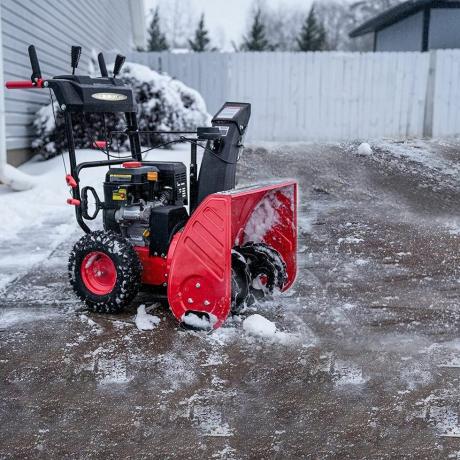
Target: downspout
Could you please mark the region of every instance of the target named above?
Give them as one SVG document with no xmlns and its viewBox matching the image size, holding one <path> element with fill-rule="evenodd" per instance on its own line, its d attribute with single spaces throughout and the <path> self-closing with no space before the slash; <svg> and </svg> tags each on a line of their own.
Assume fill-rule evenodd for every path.
<svg viewBox="0 0 460 460">
<path fill-rule="evenodd" d="M 7 163 L 6 127 L 5 118 L 4 78 L 3 69 L 3 55 L 2 32 L 2 3 L 0 0 L 0 182 L 7 185 L 11 188 L 16 191 L 28 190 L 34 186 L 34 179 L 30 176 L 25 174 Z"/>
</svg>

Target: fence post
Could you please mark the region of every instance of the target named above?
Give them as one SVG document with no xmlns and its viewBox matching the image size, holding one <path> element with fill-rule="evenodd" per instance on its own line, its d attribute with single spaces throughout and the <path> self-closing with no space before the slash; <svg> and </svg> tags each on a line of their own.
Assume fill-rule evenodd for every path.
<svg viewBox="0 0 460 460">
<path fill-rule="evenodd" d="M 423 134 L 424 137 L 433 137 L 434 119 L 435 97 L 436 74 L 437 66 L 437 51 L 432 49 L 429 53 L 429 63 L 427 83 L 427 89 L 425 101 L 424 121 Z"/>
</svg>

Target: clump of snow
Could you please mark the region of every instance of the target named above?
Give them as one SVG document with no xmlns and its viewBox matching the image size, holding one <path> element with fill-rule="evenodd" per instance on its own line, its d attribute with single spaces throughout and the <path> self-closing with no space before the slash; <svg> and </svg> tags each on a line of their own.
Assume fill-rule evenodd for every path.
<svg viewBox="0 0 460 460">
<path fill-rule="evenodd" d="M 373 151 L 371 147 L 368 143 L 361 143 L 358 148 L 357 150 L 358 154 L 364 156 L 368 156 L 373 154 Z"/>
<path fill-rule="evenodd" d="M 152 315 L 147 313 L 145 305 L 140 305 L 138 308 L 136 317 L 135 318 L 135 323 L 137 328 L 142 331 L 149 330 L 153 330 L 161 321 L 159 317 Z"/>
<path fill-rule="evenodd" d="M 246 318 L 243 323 L 243 328 L 248 334 L 264 338 L 273 338 L 277 332 L 276 325 L 262 316 L 258 314 L 254 314 Z"/>
<path fill-rule="evenodd" d="M 217 317 L 215 315 L 208 313 L 207 316 L 200 316 L 192 312 L 188 312 L 182 316 L 181 321 L 186 325 L 192 328 L 197 329 L 207 330 L 212 329 L 214 325 L 217 321 Z"/>
<path fill-rule="evenodd" d="M 161 74 L 144 65 L 132 63 L 126 63 L 119 76 L 128 86 L 132 87 L 137 105 L 137 114 L 140 130 L 157 131 L 193 131 L 199 126 L 209 125 L 210 119 L 205 103 L 201 95 L 181 82 L 164 73 Z M 38 111 L 33 125 L 36 137 L 32 146 L 47 159 L 67 150 L 63 116 L 56 101 L 54 102 L 55 124 L 52 104 L 43 107 Z M 77 114 L 73 117 L 75 138 L 78 148 L 91 148 L 94 139 L 104 139 L 106 131 L 119 130 L 125 130 L 125 121 L 119 114 L 107 113 L 104 118 L 101 114 Z M 177 139 L 177 136 L 165 134 L 142 136 L 141 142 L 146 145 L 153 145 Z M 126 136 L 114 137 L 113 148 L 123 150 L 129 150 L 129 142 Z"/>
<path fill-rule="evenodd" d="M 243 322 L 242 326 L 244 331 L 251 336 L 261 338 L 270 342 L 284 345 L 295 344 L 293 343 L 299 344 L 303 342 L 302 334 L 285 332 L 278 330 L 275 324 L 259 314 L 254 314 L 247 317 Z"/>
</svg>

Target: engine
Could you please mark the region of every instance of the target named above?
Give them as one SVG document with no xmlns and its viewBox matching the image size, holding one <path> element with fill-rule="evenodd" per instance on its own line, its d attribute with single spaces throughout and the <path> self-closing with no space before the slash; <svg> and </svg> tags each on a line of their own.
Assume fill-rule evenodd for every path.
<svg viewBox="0 0 460 460">
<path fill-rule="evenodd" d="M 185 206 L 187 202 L 187 189 L 186 168 L 183 163 L 156 162 L 148 165 L 133 163 L 125 163 L 123 167 L 109 169 L 104 184 L 104 228 L 122 235 L 134 246 L 149 247 L 152 255 L 164 255 L 175 232 L 185 224 L 188 216 Z"/>
</svg>

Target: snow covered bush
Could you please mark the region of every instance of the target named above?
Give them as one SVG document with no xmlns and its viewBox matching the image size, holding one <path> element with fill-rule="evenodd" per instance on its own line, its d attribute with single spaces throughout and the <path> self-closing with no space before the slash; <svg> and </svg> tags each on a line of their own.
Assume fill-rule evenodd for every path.
<svg viewBox="0 0 460 460">
<path fill-rule="evenodd" d="M 205 103 L 201 95 L 181 82 L 172 78 L 166 74 L 160 74 L 146 66 L 133 63 L 126 63 L 119 77 L 127 84 L 133 88 L 138 108 L 138 118 L 140 130 L 158 131 L 187 131 L 194 130 L 199 126 L 204 126 L 210 123 L 210 117 L 207 112 Z M 52 104 L 42 107 L 37 113 L 33 125 L 36 137 L 33 142 L 33 148 L 47 159 L 67 150 L 67 144 L 65 136 L 63 115 L 56 101 L 54 103 L 57 125 L 54 121 Z M 90 114 L 73 114 L 74 130 L 75 141 L 78 148 L 90 148 L 93 140 L 105 140 L 104 118 L 102 114 L 92 113 Z M 105 114 L 105 123 L 107 131 L 124 129 L 126 125 L 122 114 Z M 177 138 L 178 136 L 166 135 L 141 136 L 141 143 L 148 147 Z M 120 150 L 125 151 L 129 149 L 128 139 L 124 136 L 114 137 L 114 141 L 119 144 Z"/>
</svg>

